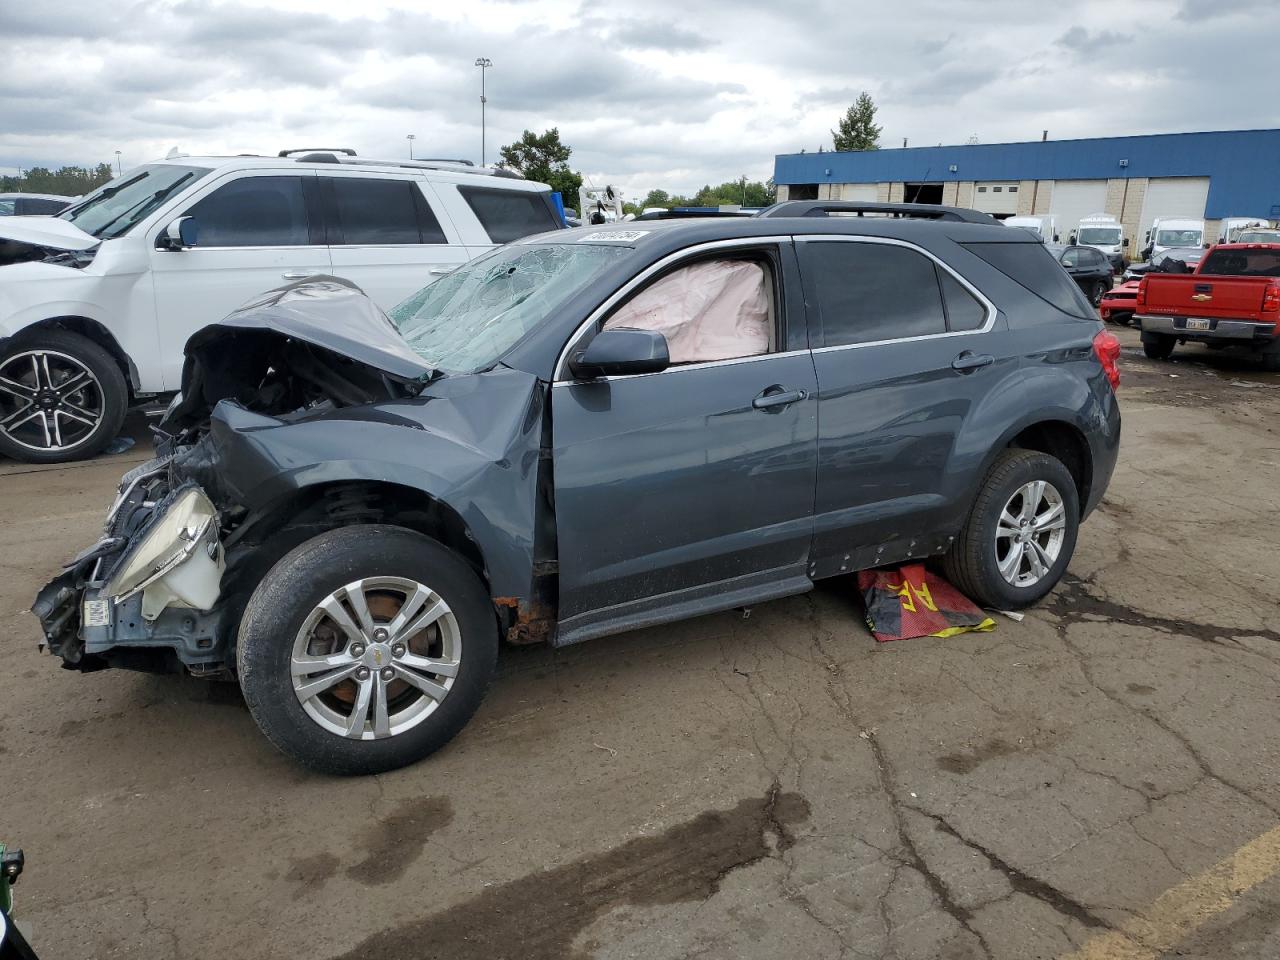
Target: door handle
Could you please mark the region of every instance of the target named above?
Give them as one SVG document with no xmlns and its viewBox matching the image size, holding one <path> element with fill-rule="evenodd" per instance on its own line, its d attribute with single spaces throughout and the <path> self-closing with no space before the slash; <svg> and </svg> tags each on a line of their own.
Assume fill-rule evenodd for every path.
<svg viewBox="0 0 1280 960">
<path fill-rule="evenodd" d="M 288 271 L 281 274 L 281 278 L 290 280 L 299 279 L 303 279 L 315 275 L 315 271 Z"/>
<path fill-rule="evenodd" d="M 952 368 L 963 373 L 967 373 L 994 363 L 995 359 L 992 355 L 982 354 L 975 354 L 969 351 L 964 351 L 955 358 L 951 364 Z"/>
<path fill-rule="evenodd" d="M 809 396 L 806 390 L 788 390 L 778 385 L 773 385 L 752 400 L 752 408 L 759 410 L 777 410 L 796 402 L 804 400 Z"/>
</svg>

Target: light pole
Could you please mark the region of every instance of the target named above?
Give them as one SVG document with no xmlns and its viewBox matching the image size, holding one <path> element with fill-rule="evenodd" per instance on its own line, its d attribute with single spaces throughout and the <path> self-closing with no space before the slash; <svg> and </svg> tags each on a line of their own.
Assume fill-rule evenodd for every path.
<svg viewBox="0 0 1280 960">
<path fill-rule="evenodd" d="M 121 150 L 114 150 L 115 154 L 117 163 L 117 175 L 122 175 Z"/>
<path fill-rule="evenodd" d="M 485 72 L 487 68 L 492 67 L 492 62 L 489 58 L 483 57 L 477 57 L 473 64 L 481 68 L 481 94 L 480 98 L 481 110 L 482 141 L 481 150 L 481 167 L 485 166 L 485 107 L 487 100 L 485 93 Z"/>
<path fill-rule="evenodd" d="M 409 159 L 414 160 L 413 147 L 413 142 L 416 138 L 414 134 L 408 134 L 407 137 L 409 153 Z"/>
</svg>

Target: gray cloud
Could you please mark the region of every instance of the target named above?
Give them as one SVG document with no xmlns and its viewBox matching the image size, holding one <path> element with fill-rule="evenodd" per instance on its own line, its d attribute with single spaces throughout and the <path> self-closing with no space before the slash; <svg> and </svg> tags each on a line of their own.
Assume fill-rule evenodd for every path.
<svg viewBox="0 0 1280 960">
<path fill-rule="evenodd" d="M 403 156 L 409 131 L 432 154 L 476 157 L 480 151 L 477 54 L 493 58 L 487 78 L 489 158 L 524 130 L 559 126 L 577 168 L 639 194 L 653 186 L 682 191 L 740 176 L 768 177 L 775 154 L 827 145 L 839 115 L 864 88 L 879 104 L 884 143 L 962 142 L 975 132 L 984 143 L 1036 138 L 1044 126 L 1056 137 L 1275 125 L 1268 98 L 1235 94 L 1268 83 L 1274 37 L 1280 33 L 1280 3 L 1233 0 L 1160 6 L 1153 0 L 1118 0 L 1103 7 L 1045 7 L 1028 17 L 1024 0 L 909 0 L 896 6 L 851 10 L 840 0 L 813 0 L 801 10 L 770 0 L 647 0 L 642 9 L 619 0 L 590 0 L 575 13 L 543 0 L 469 0 L 464 18 L 409 0 L 380 12 L 336 0 L 314 0 L 304 9 L 238 0 L 134 0 L 115 7 L 85 0 L 39 5 L 0 1 L 0 119 L 0 167 L 96 162 L 124 150 L 127 164 L 162 154 L 175 143 L 192 152 L 268 152 L 308 142 L 348 144 L 369 155 Z M 1093 52 L 1105 52 L 1094 70 L 1080 68 Z"/>
</svg>

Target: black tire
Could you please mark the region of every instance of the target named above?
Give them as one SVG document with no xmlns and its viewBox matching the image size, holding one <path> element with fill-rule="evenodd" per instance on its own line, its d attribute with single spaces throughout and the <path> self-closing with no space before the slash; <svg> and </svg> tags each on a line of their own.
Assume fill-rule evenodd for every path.
<svg viewBox="0 0 1280 960">
<path fill-rule="evenodd" d="M 59 463 L 85 459 L 96 455 L 118 434 L 127 411 L 129 394 L 124 375 L 116 360 L 100 345 L 77 333 L 56 328 L 42 328 L 13 338 L 0 354 L 0 369 L 13 365 L 9 373 L 26 370 L 25 355 L 39 355 L 48 350 L 57 369 L 58 362 L 79 364 L 91 374 L 97 386 L 87 385 L 84 392 L 57 396 L 56 403 L 75 404 L 74 410 L 83 411 L 92 405 L 95 414 L 100 410 L 95 426 L 81 434 L 80 421 L 58 416 L 56 407 L 48 408 L 54 423 L 68 428 L 67 443 L 51 443 L 48 447 L 34 446 L 31 432 L 37 421 L 7 429 L 0 429 L 0 454 L 28 463 Z M 8 391 L 0 400 L 0 420 L 12 419 L 22 401 Z"/>
<path fill-rule="evenodd" d="M 1130 313 L 1113 313 L 1109 320 L 1117 325 L 1124 326 L 1130 325 L 1133 315 Z"/>
<path fill-rule="evenodd" d="M 1001 454 L 987 474 L 965 525 L 942 564 L 944 573 L 951 583 L 981 606 L 1001 609 L 1020 609 L 1036 603 L 1052 590 L 1068 567 L 1077 540 L 1079 521 L 1079 503 L 1074 479 L 1060 460 L 1038 451 L 1011 449 Z M 1065 525 L 1058 555 L 1043 577 L 1030 586 L 1018 586 L 1005 579 L 997 564 L 996 532 L 1001 513 L 1020 488 L 1035 480 L 1047 481 L 1059 492 L 1064 509 Z"/>
<path fill-rule="evenodd" d="M 450 550 L 418 533 L 396 526 L 363 525 L 336 529 L 319 535 L 292 550 L 267 573 L 248 602 L 239 628 L 237 658 L 240 685 L 252 715 L 265 736 L 283 752 L 313 770 L 338 775 L 374 774 L 414 763 L 446 745 L 478 709 L 494 675 L 499 644 L 497 618 L 486 591 L 473 569 Z M 458 672 L 448 693 L 428 715 L 409 730 L 381 739 L 348 739 L 321 726 L 304 709 L 293 688 L 290 670 L 294 641 L 312 610 L 327 596 L 353 580 L 377 576 L 410 578 L 427 585 L 451 607 L 462 638 Z"/>
<path fill-rule="evenodd" d="M 1172 355 L 1177 343 L 1176 338 L 1168 335 L 1149 334 L 1143 338 L 1143 350 L 1146 357 L 1157 360 L 1168 360 Z"/>
<path fill-rule="evenodd" d="M 1280 372 L 1280 349 L 1271 348 L 1260 352 L 1260 357 L 1262 370 L 1268 372 Z"/>
<path fill-rule="evenodd" d="M 1102 298 L 1110 288 L 1110 284 L 1102 280 L 1098 280 L 1092 285 L 1089 298 L 1092 305 L 1096 308 L 1100 306 Z"/>
</svg>

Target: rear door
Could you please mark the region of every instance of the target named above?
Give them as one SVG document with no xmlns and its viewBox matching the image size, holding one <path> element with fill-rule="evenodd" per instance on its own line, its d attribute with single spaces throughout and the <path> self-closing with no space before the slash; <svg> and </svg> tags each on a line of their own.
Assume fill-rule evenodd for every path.
<svg viewBox="0 0 1280 960">
<path fill-rule="evenodd" d="M 196 200 L 178 215 L 194 217 L 199 232 L 195 247 L 177 251 L 157 248 L 158 236 L 173 217 L 168 217 L 148 230 L 147 238 L 156 302 L 164 389 L 178 389 L 185 342 L 192 333 L 219 320 L 255 295 L 314 274 L 330 273 L 331 265 L 315 195 L 317 180 L 311 171 L 283 173 L 272 171 L 238 173 L 234 179 L 202 184 Z"/>
<path fill-rule="evenodd" d="M 333 273 L 356 284 L 385 311 L 469 259 L 451 219 L 443 212 L 432 187 L 423 178 L 350 172 L 320 176 L 321 193 L 326 213 L 326 227 Z"/>
<path fill-rule="evenodd" d="M 796 239 L 806 293 L 818 386 L 818 463 L 813 564 L 817 577 L 937 552 L 947 544 L 938 538 L 959 526 L 972 477 L 958 475 L 952 461 L 957 440 L 971 411 L 1017 361 L 1001 345 L 995 308 L 969 282 L 921 248 L 900 241 L 861 237 L 816 236 Z"/>
</svg>

